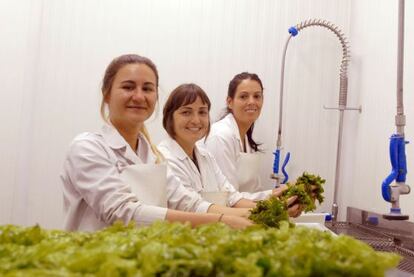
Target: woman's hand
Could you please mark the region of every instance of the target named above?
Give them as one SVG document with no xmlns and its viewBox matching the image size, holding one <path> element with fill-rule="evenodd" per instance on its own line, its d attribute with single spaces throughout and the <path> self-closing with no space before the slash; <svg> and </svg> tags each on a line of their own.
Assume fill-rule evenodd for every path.
<svg viewBox="0 0 414 277">
<path fill-rule="evenodd" d="M 303 211 L 303 207 L 302 206 L 298 204 L 294 204 L 297 199 L 297 196 L 293 196 L 289 198 L 288 198 L 287 202 L 288 208 L 288 213 L 290 217 L 298 217 L 301 213 Z M 272 190 L 272 195 L 276 197 L 277 197 L 281 196 L 284 191 L 288 189 L 289 188 L 285 185 L 282 185 Z"/>
<path fill-rule="evenodd" d="M 221 218 L 220 222 L 222 222 L 224 223 L 230 227 L 236 229 L 243 229 L 249 226 L 253 225 L 253 223 L 249 220 L 243 217 L 230 215 L 222 215 Z"/>
<path fill-rule="evenodd" d="M 297 196 L 291 196 L 287 201 L 288 209 L 288 213 L 290 217 L 296 217 L 300 216 L 300 215 L 304 209 L 303 205 L 297 204 L 298 203 L 295 204 L 296 199 L 297 201 Z M 277 197 L 281 196 L 284 191 L 288 188 L 286 185 L 281 185 L 281 186 L 272 190 L 272 195 Z M 311 188 L 312 194 L 311 192 L 311 197 L 314 203 L 316 199 L 316 195 L 315 191 L 319 188 L 316 186 L 312 185 Z"/>
<path fill-rule="evenodd" d="M 313 200 L 314 202 L 316 199 L 316 191 L 318 188 L 317 186 L 313 185 L 311 185 L 311 190 L 312 194 L 311 192 L 311 197 Z"/>
<path fill-rule="evenodd" d="M 295 204 L 293 203 L 297 200 L 297 196 L 293 196 L 288 199 L 288 213 L 290 217 L 296 217 L 300 216 L 300 215 L 304 209 L 304 207 L 303 205 Z M 316 193 L 315 191 L 319 188 L 316 186 L 312 185 L 311 188 L 311 198 L 315 203 L 316 197 Z"/>
<path fill-rule="evenodd" d="M 297 196 L 293 196 L 289 198 L 288 198 L 287 202 L 288 208 L 288 213 L 290 217 L 297 217 L 301 214 L 303 210 L 303 206 L 297 203 L 295 204 L 296 201 L 298 197 Z"/>
<path fill-rule="evenodd" d="M 248 208 L 231 208 L 231 212 L 227 212 L 224 214 L 230 215 L 237 216 L 245 218 L 248 218 L 250 215 L 250 209 Z"/>
</svg>

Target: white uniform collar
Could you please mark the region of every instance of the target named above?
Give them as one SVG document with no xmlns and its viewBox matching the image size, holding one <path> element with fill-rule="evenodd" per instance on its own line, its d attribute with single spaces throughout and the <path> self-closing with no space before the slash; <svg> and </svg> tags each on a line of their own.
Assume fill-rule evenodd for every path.
<svg viewBox="0 0 414 277">
<path fill-rule="evenodd" d="M 170 150 L 171 154 L 181 160 L 185 160 L 187 157 L 188 159 L 190 158 L 180 145 L 173 139 L 170 137 L 168 137 L 165 141 L 167 145 Z M 197 146 L 197 142 L 194 149 L 194 150 L 196 153 L 196 155 L 199 154 L 203 156 L 204 156 L 208 154 L 201 148 Z"/>
<path fill-rule="evenodd" d="M 227 121 L 234 135 L 237 139 L 239 143 L 240 148 L 240 152 L 244 152 L 243 147 L 242 141 L 241 141 L 239 129 L 235 117 L 234 119 L 234 115 L 232 113 L 228 113 L 223 119 Z M 246 148 L 246 152 L 249 153 L 253 152 L 252 151 L 252 150 L 249 143 L 248 142 L 248 138 L 246 134 L 245 136 Z"/>
<path fill-rule="evenodd" d="M 114 126 L 107 124 L 105 124 L 102 128 L 102 135 L 105 140 L 109 146 L 113 149 L 119 149 L 126 148 L 128 144 L 127 143 Z"/>
<path fill-rule="evenodd" d="M 102 135 L 105 141 L 108 143 L 109 147 L 115 150 L 119 150 L 123 152 L 124 156 L 131 161 L 135 163 L 150 163 L 155 162 L 156 159 L 154 155 L 152 154 L 149 142 L 146 139 L 140 132 L 138 136 L 139 141 L 138 146 L 137 153 L 134 152 L 130 146 L 114 126 L 109 124 L 105 124 L 102 128 Z"/>
</svg>

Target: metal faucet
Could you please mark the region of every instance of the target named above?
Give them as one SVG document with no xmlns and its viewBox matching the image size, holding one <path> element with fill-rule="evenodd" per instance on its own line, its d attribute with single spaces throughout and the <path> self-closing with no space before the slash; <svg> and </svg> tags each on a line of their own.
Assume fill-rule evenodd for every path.
<svg viewBox="0 0 414 277">
<path fill-rule="evenodd" d="M 293 27 L 289 28 L 289 32 L 290 34 L 286 42 L 282 59 L 282 64 L 280 88 L 279 115 L 279 125 L 277 137 L 277 148 L 275 152 L 275 158 L 273 168 L 273 173 L 271 177 L 276 180 L 276 186 L 279 185 L 281 177 L 278 172 L 279 166 L 280 152 L 282 148 L 281 138 L 282 134 L 283 96 L 284 74 L 285 60 L 288 44 L 291 38 L 297 35 L 300 30 L 312 26 L 318 26 L 326 28 L 334 33 L 339 38 L 342 48 L 343 54 L 340 69 L 340 83 L 338 107 L 324 107 L 324 109 L 335 110 L 339 110 L 340 113 L 339 118 L 338 138 L 336 160 L 335 178 L 334 189 L 334 196 L 332 208 L 332 219 L 335 223 L 337 219 L 338 213 L 337 196 L 340 173 L 341 152 L 342 146 L 343 120 L 345 110 L 357 110 L 361 113 L 361 107 L 354 108 L 350 107 L 347 107 L 347 98 L 348 80 L 347 71 L 350 54 L 348 43 L 342 31 L 335 25 L 327 21 L 319 19 L 310 19 L 302 22 Z M 289 159 L 291 153 L 288 153 L 281 171 L 284 171 L 284 167 Z M 287 179 L 287 174 L 284 174 L 285 178 L 284 183 Z"/>
</svg>

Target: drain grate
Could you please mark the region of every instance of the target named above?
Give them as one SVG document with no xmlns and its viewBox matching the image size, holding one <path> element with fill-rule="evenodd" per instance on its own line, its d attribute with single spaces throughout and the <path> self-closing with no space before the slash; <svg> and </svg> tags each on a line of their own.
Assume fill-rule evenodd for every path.
<svg viewBox="0 0 414 277">
<path fill-rule="evenodd" d="M 366 243 L 378 251 L 392 252 L 398 254 L 403 257 L 397 269 L 414 274 L 414 252 L 409 249 L 396 245 L 394 241 L 394 237 L 390 235 L 376 230 L 372 227 L 364 226 L 363 225 L 346 222 L 336 222 L 335 224 L 329 223 L 326 224 L 326 227 L 332 231 L 337 234 L 343 234 L 351 236 Z"/>
<path fill-rule="evenodd" d="M 414 252 L 412 252 L 412 251 L 396 245 L 392 242 L 367 241 L 363 241 L 365 242 L 374 248 L 375 250 L 380 251 L 390 252 L 398 254 L 403 257 L 403 258 L 398 266 L 398 269 L 402 270 L 407 272 L 414 273 Z"/>
<path fill-rule="evenodd" d="M 339 234 L 345 234 L 351 236 L 360 240 L 379 241 L 393 241 L 393 237 L 391 236 L 362 225 L 345 222 L 337 222 L 333 225 L 332 223 L 326 224 L 326 227 L 333 231 L 334 233 Z"/>
</svg>

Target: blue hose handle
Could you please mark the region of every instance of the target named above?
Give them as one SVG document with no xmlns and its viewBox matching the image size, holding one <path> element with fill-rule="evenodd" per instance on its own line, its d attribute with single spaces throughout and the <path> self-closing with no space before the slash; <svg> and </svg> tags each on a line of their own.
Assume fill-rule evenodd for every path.
<svg viewBox="0 0 414 277">
<path fill-rule="evenodd" d="M 279 172 L 279 168 L 280 154 L 280 150 L 278 149 L 273 153 L 275 156 L 273 166 L 273 172 L 276 176 Z"/>
<path fill-rule="evenodd" d="M 401 182 L 405 183 L 406 179 L 407 171 L 406 157 L 405 148 L 405 144 L 409 143 L 403 139 L 405 138 L 403 137 L 399 140 L 398 147 L 398 161 L 399 169 L 398 174 L 396 180 L 397 182 Z"/>
<path fill-rule="evenodd" d="M 276 175 L 280 174 L 279 173 L 280 154 L 280 150 L 278 149 L 273 153 L 275 156 L 273 166 L 273 173 Z M 290 152 L 288 152 L 282 165 L 281 170 L 284 176 L 284 178 L 282 182 L 280 183 L 284 184 L 287 182 L 289 177 L 288 174 L 285 169 L 290 158 Z"/>
<path fill-rule="evenodd" d="M 389 151 L 391 164 L 392 168 L 391 172 L 386 178 L 383 182 L 381 188 L 383 197 L 385 201 L 390 202 L 391 200 L 391 193 L 389 185 L 395 180 L 398 182 L 405 182 L 406 178 L 407 170 L 405 150 L 405 144 L 409 142 L 404 142 L 404 137 L 397 134 L 393 134 L 390 139 Z"/>
<path fill-rule="evenodd" d="M 281 169 L 284 176 L 284 180 L 283 180 L 282 184 L 284 184 L 288 181 L 289 177 L 287 171 L 286 173 L 285 168 L 290 158 L 290 152 L 288 152 L 283 163 L 282 168 L 283 169 Z"/>
</svg>

